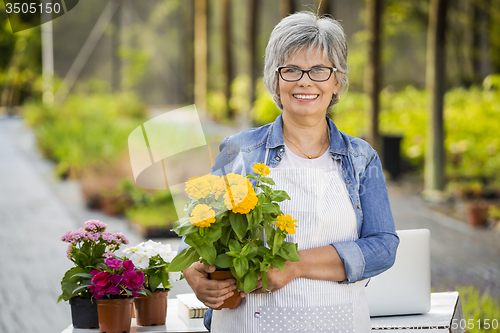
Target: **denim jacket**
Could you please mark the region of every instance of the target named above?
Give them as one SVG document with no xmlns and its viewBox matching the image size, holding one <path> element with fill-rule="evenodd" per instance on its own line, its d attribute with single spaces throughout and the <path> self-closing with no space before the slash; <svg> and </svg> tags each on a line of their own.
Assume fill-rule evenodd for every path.
<svg viewBox="0 0 500 333">
<path fill-rule="evenodd" d="M 399 240 L 395 230 L 395 226 L 390 206 L 381 163 L 377 152 L 364 140 L 348 135 L 338 130 L 333 121 L 327 118 L 330 134 L 330 143 L 329 152 L 333 159 L 340 160 L 341 164 L 342 175 L 356 215 L 359 239 L 354 241 L 331 242 L 344 263 L 347 279 L 339 283 L 353 283 L 379 274 L 390 268 L 394 263 Z M 254 174 L 251 167 L 256 163 L 264 162 L 271 168 L 277 166 L 281 161 L 285 148 L 282 131 L 282 117 L 280 114 L 273 123 L 257 128 L 248 129 L 224 139 L 220 145 L 220 152 L 216 159 L 211 173 L 219 175 L 230 173 L 244 174 Z M 179 251 L 187 245 L 182 243 Z M 211 317 L 205 322 L 209 325 Z M 210 317 L 211 312 L 206 314 Z"/>
</svg>

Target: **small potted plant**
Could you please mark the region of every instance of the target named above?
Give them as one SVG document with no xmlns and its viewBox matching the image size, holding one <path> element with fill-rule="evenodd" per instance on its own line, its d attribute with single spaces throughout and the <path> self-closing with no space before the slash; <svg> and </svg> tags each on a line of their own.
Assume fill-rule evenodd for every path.
<svg viewBox="0 0 500 333">
<path fill-rule="evenodd" d="M 235 278 L 238 289 L 248 293 L 256 287 L 260 274 L 264 290 L 268 287 L 267 273 L 271 265 L 279 269 L 285 269 L 285 261 L 300 261 L 297 251 L 297 244 L 285 241 L 286 235 L 295 233 L 296 221 L 289 215 L 284 215 L 277 203 L 291 198 L 285 191 L 272 189 L 269 185 L 275 185 L 274 181 L 268 176 L 270 172 L 266 165 L 260 163 L 253 166 L 253 170 L 258 176 L 247 174 L 246 177 L 232 173 L 221 177 L 211 175 L 190 179 L 185 186 L 190 199 L 185 208 L 188 215 L 174 223 L 174 231 L 180 236 L 184 236 L 188 247 L 179 253 L 172 261 L 169 267 L 170 271 L 180 271 L 185 269 L 197 260 L 216 267 L 216 271 L 209 277 L 217 279 Z M 236 293 L 219 308 L 236 308 L 241 300 L 239 293 Z M 255 190 L 250 179 L 255 179 Z M 258 195 L 256 189 L 262 190 Z"/>
<path fill-rule="evenodd" d="M 90 285 L 86 286 L 97 300 L 97 305 L 100 331 L 109 333 L 114 332 L 129 332 L 131 324 L 133 302 L 135 297 L 147 294 L 143 289 L 144 279 L 144 273 L 135 267 L 131 260 L 122 260 L 121 258 L 109 256 L 105 260 L 104 264 L 99 264 L 96 269 L 92 270 L 90 274 L 79 274 L 90 278 Z"/>
<path fill-rule="evenodd" d="M 143 326 L 164 325 L 166 320 L 167 306 L 167 299 L 168 293 L 171 288 L 170 280 L 180 280 L 181 273 L 169 273 L 168 267 L 171 261 L 175 256 L 176 252 L 171 250 L 170 244 L 165 244 L 148 240 L 147 242 L 143 242 L 134 247 L 128 247 L 123 249 L 124 256 L 132 261 L 137 268 L 141 269 L 145 276 L 144 287 L 148 292 L 149 295 L 140 295 L 134 300 L 137 324 Z"/>
<path fill-rule="evenodd" d="M 112 233 L 106 231 L 107 225 L 101 221 L 95 220 L 90 220 L 85 223 L 83 227 L 75 231 L 69 231 L 62 236 L 62 241 L 69 243 L 67 253 L 67 257 L 74 263 L 74 267 L 68 270 L 63 277 L 61 283 L 62 294 L 59 296 L 58 301 L 64 300 L 70 302 L 71 308 L 73 327 L 78 328 L 98 328 L 97 307 L 95 301 L 91 299 L 92 295 L 90 291 L 85 287 L 91 283 L 88 274 L 96 267 L 100 264 L 104 263 L 106 252 L 109 256 L 114 251 L 118 250 L 122 244 L 128 244 L 127 238 L 121 233 Z"/>
</svg>

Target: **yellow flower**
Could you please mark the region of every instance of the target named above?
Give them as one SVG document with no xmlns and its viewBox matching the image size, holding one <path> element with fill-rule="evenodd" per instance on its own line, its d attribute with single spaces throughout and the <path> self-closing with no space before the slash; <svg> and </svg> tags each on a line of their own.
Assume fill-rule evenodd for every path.
<svg viewBox="0 0 500 333">
<path fill-rule="evenodd" d="M 192 196 L 197 200 L 199 199 L 204 198 L 210 194 L 211 188 L 210 184 L 209 183 L 206 178 L 202 177 L 197 177 L 195 178 L 191 178 L 186 184 L 186 191 L 188 195 Z"/>
<path fill-rule="evenodd" d="M 227 208 L 231 210 L 236 213 L 246 214 L 250 211 L 257 205 L 258 199 L 254 190 L 250 182 L 246 179 L 246 184 L 242 185 L 233 185 L 229 187 L 228 191 L 224 195 L 224 202 Z"/>
<path fill-rule="evenodd" d="M 248 183 L 249 181 L 248 179 L 238 174 L 237 174 L 232 173 L 228 174 L 224 177 L 222 177 L 227 183 L 228 186 L 239 185 L 244 185 Z"/>
<path fill-rule="evenodd" d="M 270 170 L 268 166 L 263 163 L 258 163 L 253 166 L 253 171 L 257 174 L 264 176 L 264 177 L 270 174 Z"/>
<path fill-rule="evenodd" d="M 290 215 L 286 214 L 286 215 L 283 214 L 277 217 L 278 221 L 276 222 L 276 226 L 280 228 L 283 231 L 285 231 L 289 234 L 295 234 L 295 230 L 294 228 L 298 226 L 293 223 L 297 222 L 296 218 L 295 221 Z"/>
<path fill-rule="evenodd" d="M 212 185 L 212 194 L 216 197 L 214 198 L 218 199 L 220 195 L 226 193 L 227 191 L 227 187 L 225 182 L 224 179 L 220 179 Z"/>
<path fill-rule="evenodd" d="M 203 204 L 199 204 L 192 210 L 191 215 L 190 222 L 194 225 L 202 228 L 207 227 L 208 227 L 213 223 L 215 222 L 215 212 L 210 206 Z"/>
<path fill-rule="evenodd" d="M 202 177 L 203 178 L 207 181 L 210 186 L 211 190 L 215 183 L 216 184 L 219 180 L 220 182 L 220 177 L 215 175 L 214 175 L 209 174 Z"/>
</svg>

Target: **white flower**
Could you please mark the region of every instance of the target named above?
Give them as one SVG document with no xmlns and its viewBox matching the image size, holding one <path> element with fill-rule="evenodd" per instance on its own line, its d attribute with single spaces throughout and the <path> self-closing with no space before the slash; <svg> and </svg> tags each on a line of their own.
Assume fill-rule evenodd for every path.
<svg viewBox="0 0 500 333">
<path fill-rule="evenodd" d="M 149 265 L 149 258 L 148 256 L 144 254 L 139 252 L 136 252 L 132 254 L 129 259 L 133 262 L 134 266 L 139 267 L 137 268 L 143 269 L 147 268 Z"/>
<path fill-rule="evenodd" d="M 175 281 L 179 281 L 181 277 L 181 272 L 169 272 L 169 281 L 171 282 Z"/>
</svg>

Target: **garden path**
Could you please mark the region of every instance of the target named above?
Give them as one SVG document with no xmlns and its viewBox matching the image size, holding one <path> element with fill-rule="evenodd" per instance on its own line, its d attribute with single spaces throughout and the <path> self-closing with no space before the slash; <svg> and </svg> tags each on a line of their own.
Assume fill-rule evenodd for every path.
<svg viewBox="0 0 500 333">
<path fill-rule="evenodd" d="M 144 240 L 127 227 L 125 221 L 107 216 L 86 209 L 80 194 L 78 183 L 71 181 L 59 182 L 54 179 L 52 163 L 43 160 L 37 151 L 33 133 L 25 126 L 20 118 L 0 118 L 0 250 L 1 255 L 0 269 L 0 333 L 61 332 L 70 322 L 69 306 L 63 302 L 55 304 L 60 291 L 60 278 L 71 265 L 65 256 L 66 245 L 59 240 L 64 231 L 78 229 L 87 219 L 98 219 L 108 224 L 110 231 L 123 231 L 129 238 L 132 245 Z M 433 211 L 420 199 L 413 186 L 389 182 L 388 187 L 397 229 L 428 228 L 431 232 L 432 284 L 440 291 L 457 284 L 474 284 L 484 289 L 489 288 L 500 299 L 500 277 L 500 234 L 487 230 L 472 229 L 463 223 Z M 191 291 L 186 283 L 182 281 L 175 285 L 169 297 Z M 178 241 L 172 240 L 174 250 L 178 245 Z"/>
</svg>

